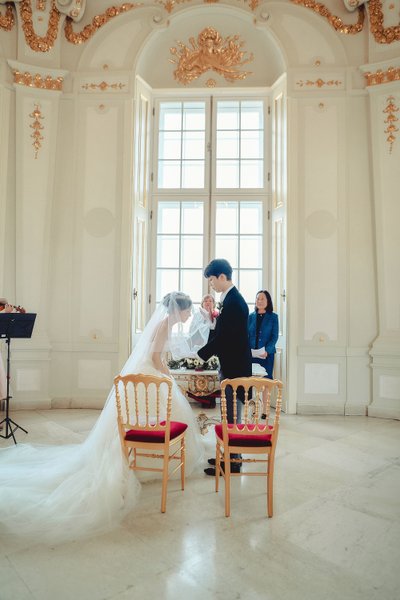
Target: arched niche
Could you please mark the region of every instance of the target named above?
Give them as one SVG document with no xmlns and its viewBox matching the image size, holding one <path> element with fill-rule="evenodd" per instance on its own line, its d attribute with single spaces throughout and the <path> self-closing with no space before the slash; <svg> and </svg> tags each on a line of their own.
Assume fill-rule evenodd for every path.
<svg viewBox="0 0 400 600">
<path fill-rule="evenodd" d="M 198 34 L 206 27 L 212 26 L 220 32 L 221 36 L 238 35 L 244 43 L 243 50 L 254 55 L 254 60 L 246 66 L 246 70 L 252 71 L 252 75 L 241 81 L 234 82 L 235 87 L 247 87 L 270 86 L 288 69 L 310 65 L 317 58 L 325 65 L 344 66 L 353 63 L 348 58 L 348 45 L 354 44 L 355 40 L 337 33 L 325 19 L 301 6 L 284 2 L 263 3 L 253 12 L 248 9 L 221 3 L 215 4 L 184 5 L 169 15 L 163 8 L 152 6 L 139 7 L 110 22 L 87 43 L 78 62 L 77 71 L 95 71 L 107 64 L 110 70 L 129 70 L 139 75 L 154 88 L 182 87 L 173 77 L 174 66 L 170 61 L 170 48 L 176 46 L 178 41 L 190 46 L 189 38 L 194 37 L 196 41 Z M 189 87 L 203 87 L 211 72 L 191 83 Z M 217 86 L 233 86 L 219 76 Z"/>
</svg>

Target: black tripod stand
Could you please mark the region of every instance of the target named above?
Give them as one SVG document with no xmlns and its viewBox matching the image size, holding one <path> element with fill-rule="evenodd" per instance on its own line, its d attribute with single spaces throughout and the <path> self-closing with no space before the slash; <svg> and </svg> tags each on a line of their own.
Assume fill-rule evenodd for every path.
<svg viewBox="0 0 400 600">
<path fill-rule="evenodd" d="M 0 423 L 5 425 L 5 433 L 0 436 L 5 439 L 13 438 L 15 444 L 17 443 L 14 434 L 17 429 L 20 429 L 26 433 L 29 433 L 9 417 L 10 389 L 10 346 L 11 338 L 29 338 L 31 337 L 36 315 L 29 313 L 8 313 L 0 316 L 0 338 L 5 338 L 7 346 L 7 371 L 6 375 L 7 383 L 7 396 L 5 400 L 6 404 L 6 417 Z"/>
</svg>

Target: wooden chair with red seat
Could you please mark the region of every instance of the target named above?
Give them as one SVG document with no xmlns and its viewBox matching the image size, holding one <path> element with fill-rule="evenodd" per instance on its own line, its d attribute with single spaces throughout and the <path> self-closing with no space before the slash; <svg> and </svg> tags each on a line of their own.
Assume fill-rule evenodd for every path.
<svg viewBox="0 0 400 600">
<path fill-rule="evenodd" d="M 230 517 L 230 501 L 231 477 L 250 476 L 262 476 L 267 478 L 267 517 L 273 517 L 273 484 L 275 452 L 278 436 L 282 397 L 282 383 L 278 380 L 271 380 L 254 376 L 231 379 L 226 379 L 221 382 L 221 424 L 215 425 L 216 441 L 216 467 L 215 480 L 216 492 L 219 488 L 219 475 L 223 476 L 225 481 L 225 516 Z M 242 465 L 248 463 L 266 463 L 266 470 L 258 471 L 231 472 L 231 461 Z M 228 425 L 227 418 L 226 391 L 227 386 L 232 386 L 233 393 L 234 423 Z M 236 399 L 239 387 L 244 389 L 244 406 L 242 406 L 242 423 L 237 423 Z M 275 393 L 276 389 L 276 402 L 275 415 L 272 423 L 269 423 L 271 399 L 271 393 Z M 266 390 L 267 407 L 266 420 L 261 419 L 263 402 L 262 397 L 264 390 Z M 231 454 L 241 454 L 243 458 L 229 459 Z M 249 399 L 249 391 L 252 387 L 252 398 Z M 246 459 L 244 455 L 253 455 Z M 220 467 L 223 460 L 224 468 Z"/>
<path fill-rule="evenodd" d="M 122 449 L 130 468 L 135 471 L 153 471 L 162 473 L 162 486 L 161 509 L 162 514 L 166 511 L 167 489 L 168 480 L 179 468 L 181 477 L 181 489 L 184 490 L 185 478 L 185 436 L 187 424 L 171 420 L 172 392 L 172 382 L 170 378 L 143 374 L 130 374 L 115 377 L 114 381 L 116 397 L 118 426 Z M 148 466 L 148 459 L 162 460 L 162 467 Z M 170 464 L 173 460 L 177 462 L 170 472 Z M 150 465 L 155 464 L 150 460 Z"/>
</svg>

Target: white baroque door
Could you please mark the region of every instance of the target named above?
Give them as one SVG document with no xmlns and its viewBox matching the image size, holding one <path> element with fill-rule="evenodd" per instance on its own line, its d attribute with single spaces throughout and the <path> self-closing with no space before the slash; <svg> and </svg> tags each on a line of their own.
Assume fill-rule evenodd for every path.
<svg viewBox="0 0 400 600">
<path fill-rule="evenodd" d="M 272 99 L 272 196 L 271 229 L 272 251 L 271 286 L 274 311 L 279 315 L 279 336 L 274 366 L 274 377 L 284 382 L 284 403 L 286 398 L 287 358 L 287 337 L 286 333 L 287 301 L 286 283 L 287 231 L 287 112 L 286 79 L 282 76 L 273 88 Z M 288 408 L 283 404 L 283 411 Z"/>
<path fill-rule="evenodd" d="M 131 351 L 146 324 L 149 301 L 148 276 L 147 277 L 148 263 L 149 216 L 150 211 L 149 206 L 149 166 L 152 111 L 152 102 L 150 89 L 138 78 L 136 82 L 134 132 L 134 187 L 132 238 L 132 286 L 131 321 L 132 325 L 131 336 Z"/>
</svg>

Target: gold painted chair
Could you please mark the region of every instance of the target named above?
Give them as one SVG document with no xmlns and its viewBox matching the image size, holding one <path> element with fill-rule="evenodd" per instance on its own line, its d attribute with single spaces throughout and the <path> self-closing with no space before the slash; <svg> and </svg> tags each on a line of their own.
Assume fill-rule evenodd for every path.
<svg viewBox="0 0 400 600">
<path fill-rule="evenodd" d="M 162 473 L 162 486 L 161 509 L 162 514 L 166 511 L 167 489 L 168 480 L 179 468 L 181 477 L 181 489 L 184 490 L 185 476 L 185 436 L 187 424 L 171 420 L 172 390 L 172 380 L 167 377 L 139 374 L 131 374 L 115 377 L 114 382 L 116 394 L 117 413 L 118 425 L 122 449 L 130 468 L 135 471 L 153 471 Z M 153 461 L 147 459 L 162 460 L 162 467 L 155 467 Z M 177 463 L 170 472 L 170 464 L 173 460 Z"/>
<path fill-rule="evenodd" d="M 221 382 L 221 424 L 215 426 L 216 442 L 216 461 L 215 488 L 218 493 L 220 475 L 225 479 L 225 516 L 230 517 L 230 501 L 231 477 L 250 476 L 262 476 L 267 478 L 267 517 L 273 517 L 273 484 L 275 452 L 278 436 L 282 397 L 282 383 L 278 380 L 271 380 L 254 376 L 245 378 L 226 379 Z M 264 463 L 266 466 L 264 470 L 257 471 L 231 472 L 231 462 L 242 466 L 248 463 Z M 227 386 L 232 386 L 233 394 L 234 424 L 228 424 L 227 419 L 226 391 Z M 237 394 L 240 387 L 244 389 L 244 404 L 242 408 L 242 423 L 237 423 L 237 413 L 236 404 Z M 276 405 L 274 419 L 270 424 L 271 393 L 276 393 Z M 263 404 L 262 397 L 264 390 L 266 391 L 266 420 L 261 419 L 261 413 Z M 240 454 L 243 458 L 233 458 L 229 459 L 231 454 Z M 249 399 L 249 391 L 251 387 L 253 399 Z M 244 455 L 252 455 L 248 459 Z M 223 460 L 224 468 L 220 465 Z"/>
</svg>

